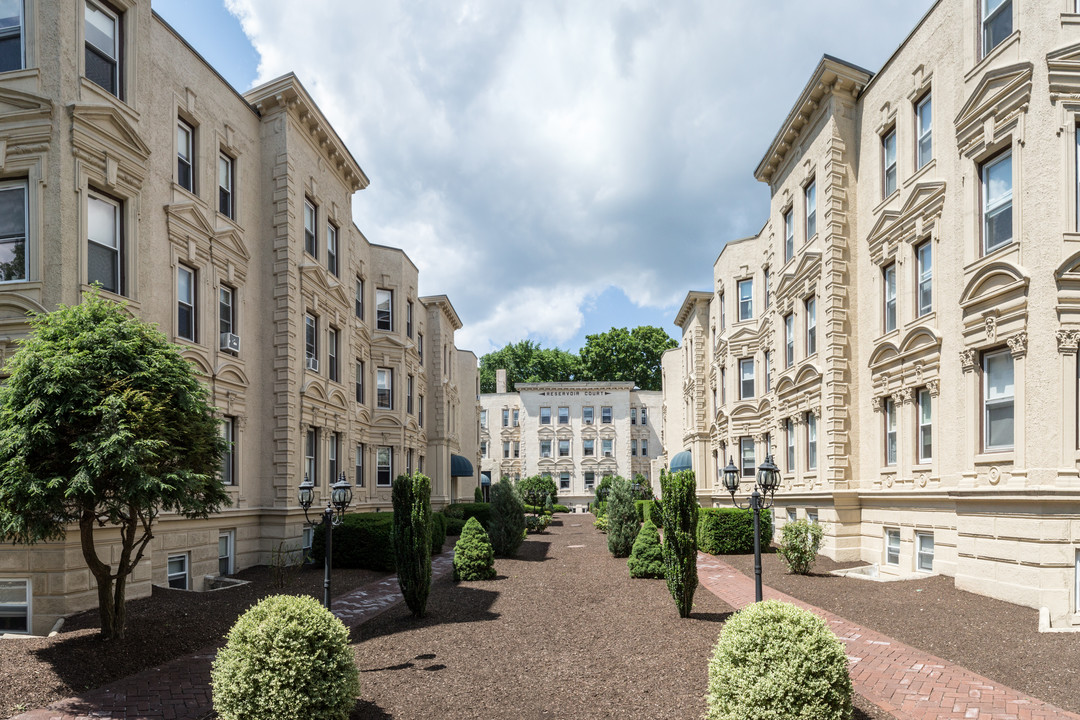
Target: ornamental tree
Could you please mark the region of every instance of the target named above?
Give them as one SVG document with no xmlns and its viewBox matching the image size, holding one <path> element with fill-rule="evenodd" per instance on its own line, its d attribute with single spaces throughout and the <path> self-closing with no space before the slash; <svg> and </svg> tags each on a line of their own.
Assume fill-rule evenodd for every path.
<svg viewBox="0 0 1080 720">
<path fill-rule="evenodd" d="M 78 526 L 83 556 L 97 584 L 102 636 L 108 639 L 125 637 L 125 585 L 153 537 L 153 523 L 162 510 L 190 518 L 205 518 L 231 502 L 218 475 L 226 445 L 219 433 L 219 424 L 195 369 L 155 326 L 130 316 L 123 305 L 108 301 L 94 291 L 84 295 L 84 303 L 31 317 L 32 334 L 5 366 L 10 375 L 0 389 L 0 538 L 20 544 L 64 539 L 71 526 Z M 95 545 L 95 529 L 109 526 L 119 529 L 120 551 L 115 566 L 109 562 L 110 550 Z"/>
</svg>

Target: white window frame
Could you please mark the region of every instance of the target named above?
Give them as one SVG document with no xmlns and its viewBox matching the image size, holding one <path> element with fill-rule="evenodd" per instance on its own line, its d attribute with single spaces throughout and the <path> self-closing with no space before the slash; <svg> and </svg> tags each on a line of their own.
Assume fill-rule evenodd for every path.
<svg viewBox="0 0 1080 720">
<path fill-rule="evenodd" d="M 816 336 L 816 296 L 811 296 L 804 301 L 804 306 L 806 322 L 806 354 L 808 357 L 817 353 Z"/>
<path fill-rule="evenodd" d="M 590 425 L 594 424 L 595 410 L 593 406 L 584 406 L 582 409 L 582 420 L 584 425 Z"/>
<path fill-rule="evenodd" d="M 376 487 L 391 487 L 393 480 L 393 448 L 390 446 L 378 446 L 376 456 L 377 474 Z M 384 471 L 386 479 L 384 481 Z"/>
<path fill-rule="evenodd" d="M 885 528 L 885 565 L 899 566 L 900 562 L 901 541 L 900 530 L 895 528 Z"/>
<path fill-rule="evenodd" d="M 26 180 L 0 181 L 0 193 L 22 191 L 22 234 L 11 234 L 0 238 L 0 247 L 10 245 L 16 247 L 21 241 L 23 249 L 23 265 L 20 277 L 12 277 L 5 280 L 0 277 L 0 282 L 23 282 L 28 279 L 29 259 L 29 233 L 28 184 Z M 16 254 L 13 249 L 12 255 Z"/>
<path fill-rule="evenodd" d="M 611 406 L 601 406 L 601 424 L 613 424 L 613 410 Z"/>
<path fill-rule="evenodd" d="M 886 334 L 895 330 L 897 326 L 897 297 L 896 274 L 896 262 L 887 265 L 882 269 L 883 287 L 883 318 L 884 330 Z"/>
<path fill-rule="evenodd" d="M 364 320 L 364 282 L 362 278 L 357 277 L 356 281 L 354 303 L 354 313 L 357 318 L 362 321 Z"/>
<path fill-rule="evenodd" d="M 540 442 L 540 458 L 552 458 L 552 440 L 548 439 L 541 439 Z"/>
<path fill-rule="evenodd" d="M 1009 244 L 1014 241 L 1015 221 L 1013 210 L 1013 195 L 1014 179 L 1012 169 L 1012 154 L 1009 150 L 982 164 L 980 171 L 982 186 L 980 190 L 981 196 L 982 222 L 981 242 L 983 254 L 989 254 Z M 994 198 L 990 197 L 991 188 L 990 179 L 990 172 L 1007 161 L 1009 165 L 1009 186 L 1007 191 Z M 989 242 L 989 232 L 991 219 L 1007 211 L 1010 216 L 1009 236 L 991 246 Z"/>
<path fill-rule="evenodd" d="M 740 476 L 744 478 L 752 478 L 756 476 L 756 449 L 753 437 L 749 436 L 743 436 L 739 438 L 740 456 Z"/>
<path fill-rule="evenodd" d="M 122 207 L 122 202 L 92 190 L 87 194 L 87 209 L 88 225 L 87 230 L 88 254 L 96 246 L 111 254 L 113 269 L 116 279 L 116 287 L 107 287 L 102 283 L 102 289 L 123 296 L 124 286 Z M 91 203 L 99 203 L 110 208 L 113 216 L 113 235 L 110 246 L 107 239 L 103 237 L 97 239 L 90 237 L 90 227 L 89 217 L 91 213 Z M 88 259 L 87 278 L 88 285 L 94 282 L 100 282 L 99 278 L 89 278 L 89 261 Z"/>
<path fill-rule="evenodd" d="M 640 443 L 640 453 L 641 457 L 648 457 L 648 442 L 646 439 L 642 439 Z"/>
<path fill-rule="evenodd" d="M 309 360 L 313 359 L 318 360 L 318 318 L 310 313 L 305 313 L 305 358 Z"/>
<path fill-rule="evenodd" d="M 789 417 L 785 422 L 786 444 L 786 454 L 787 470 L 790 474 L 796 472 L 796 434 L 793 420 Z"/>
<path fill-rule="evenodd" d="M 558 457 L 570 457 L 570 439 L 558 439 Z"/>
<path fill-rule="evenodd" d="M 569 425 L 570 419 L 570 410 L 568 406 L 559 406 L 557 411 L 558 415 L 558 425 Z"/>
<path fill-rule="evenodd" d="M 933 573 L 933 568 L 935 542 L 933 533 L 921 532 L 916 532 L 916 550 L 915 569 L 920 572 Z M 927 539 L 929 542 L 929 548 L 927 551 L 926 544 Z M 924 561 L 928 559 L 929 562 L 924 565 Z"/>
<path fill-rule="evenodd" d="M 219 323 L 219 335 L 224 334 L 234 334 L 238 335 L 236 326 L 235 303 L 236 292 L 234 288 L 226 285 L 219 285 L 219 311 L 218 315 Z"/>
<path fill-rule="evenodd" d="M 982 28 L 981 41 L 982 57 L 986 56 L 1012 34 L 1012 21 L 1013 5 L 1012 0 L 998 0 L 998 4 L 992 7 L 991 3 L 995 0 L 980 0 L 980 15 Z M 995 44 L 990 45 L 990 30 L 993 22 L 999 18 L 1003 13 L 1008 13 L 1010 31 Z"/>
<path fill-rule="evenodd" d="M 816 221 L 816 178 L 810 181 L 804 188 L 804 202 L 806 223 L 805 224 L 805 241 L 808 242 L 817 234 Z"/>
<path fill-rule="evenodd" d="M 228 445 L 223 454 L 221 479 L 223 484 L 227 486 L 236 486 L 236 422 L 234 416 L 222 416 L 221 429 L 221 435 Z"/>
<path fill-rule="evenodd" d="M 503 459 L 510 459 L 510 445 L 511 445 L 510 441 L 503 441 Z"/>
<path fill-rule="evenodd" d="M 763 354 L 764 358 L 763 378 L 764 380 L 764 393 L 767 394 L 771 392 L 771 350 L 765 350 Z"/>
<path fill-rule="evenodd" d="M 339 460 L 341 456 L 341 434 L 333 431 L 330 435 L 328 445 L 328 479 L 327 486 L 330 487 L 337 482 L 341 469 L 339 465 Z"/>
<path fill-rule="evenodd" d="M 789 313 L 784 317 L 785 333 L 785 368 L 789 368 L 793 366 L 794 362 L 794 313 Z"/>
<path fill-rule="evenodd" d="M 570 472 L 561 472 L 559 478 L 559 484 L 560 482 L 559 490 L 570 490 Z"/>
<path fill-rule="evenodd" d="M 601 457 L 614 457 L 614 438 L 601 438 Z"/>
<path fill-rule="evenodd" d="M 916 170 L 920 170 L 928 164 L 933 158 L 932 125 L 933 120 L 932 103 L 932 94 L 927 91 L 916 104 Z"/>
<path fill-rule="evenodd" d="M 897 463 L 897 419 L 895 402 L 891 396 L 884 397 L 884 431 L 885 440 L 884 444 L 885 466 L 895 466 Z"/>
<path fill-rule="evenodd" d="M 197 293 L 197 271 L 185 265 L 177 265 L 177 337 L 193 342 L 197 342 L 197 307 L 196 303 Z M 184 296 L 182 278 L 187 278 L 187 296 Z M 182 318 L 184 309 L 188 312 L 189 321 L 185 324 Z"/>
<path fill-rule="evenodd" d="M 740 388 L 740 400 L 753 399 L 755 396 L 754 358 L 743 358 L 739 360 Z"/>
<path fill-rule="evenodd" d="M 167 580 L 167 586 L 171 588 L 186 590 L 190 589 L 190 559 L 188 553 L 181 553 L 167 556 L 166 570 Z M 170 566 L 174 560 L 182 560 L 184 569 L 182 573 L 178 571 L 174 572 Z M 183 577 L 183 588 L 177 585 L 173 585 L 174 580 Z"/>
<path fill-rule="evenodd" d="M 983 428 L 983 452 L 1001 452 L 1014 450 L 1015 440 L 1016 408 L 1015 403 L 1015 362 L 1010 350 L 1004 349 L 984 353 L 982 359 L 982 394 L 983 412 L 982 416 Z M 990 445 L 990 414 L 993 409 L 1009 407 L 1012 412 L 1012 443 L 996 445 Z M 1002 358 L 1007 359 L 1011 378 L 1011 394 L 1003 394 L 996 397 L 991 397 L 991 380 L 990 371 L 991 359 Z"/>
<path fill-rule="evenodd" d="M 327 222 L 326 228 L 327 244 L 327 270 L 335 276 L 339 276 L 340 264 L 339 259 L 338 228 L 331 222 Z"/>
<path fill-rule="evenodd" d="M 543 406 L 539 408 L 539 424 L 544 425 L 551 425 L 551 408 L 547 406 Z"/>
<path fill-rule="evenodd" d="M 817 416 L 813 413 L 809 411 L 806 415 L 807 437 L 807 470 L 817 470 Z"/>
<path fill-rule="evenodd" d="M 15 634 L 32 634 L 33 628 L 33 586 L 31 578 L 12 578 L 4 577 L 0 579 L 0 583 L 22 583 L 25 590 L 25 603 L 12 603 L 0 604 L 0 615 L 8 617 L 20 617 L 18 610 L 25 607 L 26 627 L 24 631 L 0 628 L 0 634 L 6 633 Z"/>
<path fill-rule="evenodd" d="M 340 382 L 340 367 L 339 360 L 340 340 L 341 334 L 339 329 L 331 326 L 328 330 L 328 377 L 331 381 Z"/>
<path fill-rule="evenodd" d="M 785 263 L 791 260 L 794 254 L 794 211 L 793 207 L 789 207 L 784 213 L 784 219 L 785 247 L 784 257 Z"/>
<path fill-rule="evenodd" d="M 181 118 L 177 118 L 177 174 L 176 181 L 179 186 L 190 192 L 195 193 L 194 138 L 194 129 L 192 125 Z M 186 169 L 187 178 L 185 183 L 182 173 L 182 169 Z"/>
<path fill-rule="evenodd" d="M 753 319 L 753 278 L 746 278 L 737 282 L 738 306 L 738 313 L 739 321 L 741 322 Z"/>
<path fill-rule="evenodd" d="M 918 389 L 916 393 L 916 404 L 917 442 L 916 454 L 918 464 L 927 464 L 931 462 L 933 457 L 933 437 L 932 433 L 933 417 L 932 398 L 928 389 L 924 387 Z M 929 447 L 929 453 L 923 452 Z"/>
<path fill-rule="evenodd" d="M 122 99 L 122 74 L 121 70 L 122 54 L 121 40 L 123 31 L 121 17 L 115 12 L 103 5 L 91 0 L 85 0 L 84 17 L 84 77 L 116 97 Z M 113 90 L 99 84 L 85 73 L 85 53 L 92 48 L 112 62 L 112 76 L 111 81 L 114 86 Z M 91 10 L 98 12 L 112 22 L 113 27 L 112 48 L 104 48 L 91 41 L 85 27 L 89 24 L 89 14 Z"/>
<path fill-rule="evenodd" d="M 407 300 L 406 305 L 406 336 L 412 339 L 413 331 L 413 303 L 411 300 Z M 448 364 L 448 368 L 452 373 L 452 369 Z"/>
<path fill-rule="evenodd" d="M 362 443 L 355 443 L 355 459 L 354 470 L 355 474 L 354 483 L 357 487 L 364 487 L 364 471 L 365 465 L 364 461 L 365 445 Z"/>
<path fill-rule="evenodd" d="M 916 313 L 919 318 L 933 312 L 933 252 L 931 240 L 926 240 L 915 248 L 916 258 L 917 285 L 916 306 Z"/>
<path fill-rule="evenodd" d="M 317 483 L 318 461 L 318 429 L 313 427 L 308 427 L 305 434 L 305 479 L 313 484 Z"/>
<path fill-rule="evenodd" d="M 378 288 L 376 292 L 376 329 L 384 331 L 393 331 L 393 290 Z"/>
<path fill-rule="evenodd" d="M 584 438 L 583 441 L 583 457 L 595 457 L 595 439 L 591 438 Z"/>
<path fill-rule="evenodd" d="M 18 0 L 17 4 L 18 14 L 18 23 L 8 27 L 0 32 L 0 39 L 7 39 L 17 35 L 19 40 L 19 59 L 18 66 L 10 68 L 6 70 L 0 70 L 0 72 L 11 72 L 20 70 L 25 68 L 26 62 L 26 25 L 24 0 Z"/>
<path fill-rule="evenodd" d="M 887 198 L 897 191 L 897 155 L 896 148 L 897 134 L 895 125 L 883 135 L 881 140 L 882 150 L 882 164 L 883 174 L 882 178 L 883 188 L 883 198 Z"/>
<path fill-rule="evenodd" d="M 378 409 L 393 410 L 393 368 L 377 367 L 377 399 L 376 406 Z"/>
<path fill-rule="evenodd" d="M 235 219 L 236 212 L 235 201 L 235 159 L 223 151 L 219 150 L 218 163 L 218 212 L 231 219 Z"/>
<path fill-rule="evenodd" d="M 797 510 L 794 508 L 786 508 L 786 516 L 787 522 L 797 522 Z"/>
<path fill-rule="evenodd" d="M 305 251 L 314 258 L 318 259 L 317 216 L 317 205 L 309 198 L 305 197 L 304 204 L 304 223 Z"/>
<path fill-rule="evenodd" d="M 219 531 L 219 564 L 218 571 L 220 576 L 230 575 L 235 572 L 235 530 L 228 530 L 224 531 Z M 224 538 L 226 542 L 226 553 L 223 557 L 221 553 L 221 542 Z M 226 560 L 226 571 L 222 573 L 222 560 Z"/>
</svg>

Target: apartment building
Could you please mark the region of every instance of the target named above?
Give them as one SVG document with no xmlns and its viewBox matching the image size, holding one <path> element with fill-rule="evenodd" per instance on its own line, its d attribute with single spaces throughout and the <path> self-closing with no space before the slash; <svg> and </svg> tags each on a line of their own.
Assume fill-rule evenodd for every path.
<svg viewBox="0 0 1080 720">
<path fill-rule="evenodd" d="M 832 558 L 873 562 L 883 578 L 901 578 L 936 572 L 954 578 L 958 587 L 1031 607 L 1047 607 L 1054 626 L 1080 625 L 1080 448 L 1077 349 L 1080 332 L 1080 73 L 1080 13 L 1072 0 L 1024 3 L 1007 0 L 939 0 L 877 74 L 827 55 L 818 63 L 753 175 L 771 189 L 770 215 L 757 235 L 727 243 L 715 262 L 713 289 L 689 293 L 675 320 L 683 330 L 680 347 L 664 356 L 664 430 L 670 452 L 689 451 L 703 504 L 727 505 L 719 474 L 731 459 L 750 488 L 754 469 L 771 452 L 783 475 L 776 502 L 777 522 L 806 517 L 825 526 L 824 552 Z"/>
<path fill-rule="evenodd" d="M 557 484 L 560 502 L 576 512 L 584 512 L 589 502 L 595 499 L 595 487 L 603 477 L 619 475 L 630 480 L 640 477 L 658 494 L 659 489 L 652 466 L 653 459 L 662 453 L 656 420 L 661 407 L 662 394 L 658 391 L 636 390 L 633 382 L 518 383 L 515 392 L 506 392 L 505 371 L 499 370 L 496 392 L 480 395 L 481 482 L 489 483 L 505 477 L 514 480 L 534 475 L 551 477 Z"/>
<path fill-rule="evenodd" d="M 26 314 L 75 303 L 95 283 L 138 316 L 156 323 L 204 376 L 232 447 L 222 470 L 233 504 L 206 521 L 161 516 L 151 548 L 129 585 L 129 598 L 149 594 L 152 583 L 199 591 L 207 578 L 267 561 L 273 548 L 311 543 L 296 489 L 306 475 L 317 484 L 316 507 L 327 501 L 329 485 L 342 474 L 355 484 L 353 510 L 389 509 L 392 478 L 415 469 L 432 475 L 434 505 L 472 496 L 478 467 L 476 357 L 453 344 L 461 322 L 446 296 L 419 297 L 417 268 L 402 250 L 371 243 L 351 221 L 351 197 L 370 181 L 297 77 L 289 74 L 242 94 L 234 90 L 153 11 L 148 0 L 24 0 L 2 4 L 12 17 L 0 18 L 0 267 L 0 360 L 10 356 L 27 333 Z M 0 632 L 47 632 L 58 617 L 96 605 L 95 587 L 82 561 L 77 531 L 64 543 L 0 548 Z M 114 542 L 116 535 L 104 528 L 97 542 Z"/>
</svg>

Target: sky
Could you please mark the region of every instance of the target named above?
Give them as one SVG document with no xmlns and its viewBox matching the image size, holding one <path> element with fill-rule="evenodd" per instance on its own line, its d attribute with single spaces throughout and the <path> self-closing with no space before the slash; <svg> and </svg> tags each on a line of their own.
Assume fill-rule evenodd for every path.
<svg viewBox="0 0 1080 720">
<path fill-rule="evenodd" d="M 552 0 L 535 2 L 485 0 L 154 0 L 153 7 L 240 92 L 290 71 L 297 74 L 372 182 L 353 198 L 353 221 L 372 242 L 401 247 L 420 269 L 420 294 L 448 294 L 463 323 L 455 343 L 480 355 L 523 338 L 577 352 L 587 336 L 613 328 L 656 324 L 678 339 L 674 317 L 688 290 L 711 290 L 713 263 L 725 242 L 755 234 L 768 219 L 769 189 L 752 175 L 823 53 L 877 71 L 932 5 L 932 0 Z"/>
</svg>

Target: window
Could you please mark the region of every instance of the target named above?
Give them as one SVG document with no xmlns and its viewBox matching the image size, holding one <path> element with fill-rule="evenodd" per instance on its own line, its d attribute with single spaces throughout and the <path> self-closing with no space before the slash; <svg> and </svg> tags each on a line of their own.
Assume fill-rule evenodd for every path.
<svg viewBox="0 0 1080 720">
<path fill-rule="evenodd" d="M 233 158 L 222 152 L 218 158 L 218 212 L 228 217 L 235 220 L 234 193 L 234 174 L 235 162 Z"/>
<path fill-rule="evenodd" d="M 364 394 L 365 362 L 357 360 L 355 367 L 355 390 L 356 402 L 361 405 L 365 403 Z"/>
<path fill-rule="evenodd" d="M 223 285 L 219 287 L 219 333 L 221 336 L 238 334 L 235 321 L 235 290 L 227 286 Z M 230 347 L 223 336 L 221 344 L 222 347 Z"/>
<path fill-rule="evenodd" d="M 788 418 L 785 422 L 786 450 L 786 470 L 793 473 L 796 469 L 795 465 L 796 461 L 795 448 L 795 436 L 794 423 L 792 419 Z"/>
<path fill-rule="evenodd" d="M 167 576 L 168 586 L 172 588 L 186 590 L 188 589 L 188 557 L 185 553 L 178 555 L 170 555 L 167 559 Z"/>
<path fill-rule="evenodd" d="M 411 375 L 407 375 L 407 414 L 413 414 L 413 403 L 414 381 L 414 377 Z"/>
<path fill-rule="evenodd" d="M 647 408 L 643 407 L 642 406 L 640 415 L 642 427 L 647 425 Z"/>
<path fill-rule="evenodd" d="M 392 314 L 393 295 L 392 290 L 376 289 L 376 301 L 377 321 L 376 326 L 378 330 L 393 331 Z"/>
<path fill-rule="evenodd" d="M 332 327 L 328 330 L 328 372 L 330 381 L 340 382 L 339 351 L 340 330 Z"/>
<path fill-rule="evenodd" d="M 927 388 L 920 388 L 917 392 L 917 434 L 918 438 L 917 459 L 920 464 L 928 463 L 932 460 L 933 452 L 932 429 L 932 409 L 931 396 Z"/>
<path fill-rule="evenodd" d="M 794 321 L 793 314 L 789 313 L 784 317 L 785 333 L 785 368 L 789 368 L 793 365 L 794 357 Z"/>
<path fill-rule="evenodd" d="M 338 236 L 338 228 L 331 223 L 327 223 L 326 233 L 327 237 L 327 270 L 335 276 L 339 276 L 339 259 Z"/>
<path fill-rule="evenodd" d="M 552 455 L 552 441 L 548 439 L 549 440 L 540 440 L 540 458 L 550 458 Z"/>
<path fill-rule="evenodd" d="M 413 333 L 413 303 L 411 300 L 407 300 L 406 309 L 406 336 L 412 339 Z"/>
<path fill-rule="evenodd" d="M 764 286 L 763 301 L 763 309 L 767 311 L 770 305 L 769 299 L 771 287 L 771 270 L 767 265 L 763 269 Z"/>
<path fill-rule="evenodd" d="M 594 420 L 594 407 L 590 406 L 582 408 L 582 417 L 584 425 L 589 425 L 593 424 Z"/>
<path fill-rule="evenodd" d="M 764 353 L 764 392 L 767 393 L 771 392 L 771 350 L 766 350 Z"/>
<path fill-rule="evenodd" d="M 900 531 L 897 529 L 885 529 L 886 541 L 886 564 L 893 565 L 899 565 L 900 545 Z"/>
<path fill-rule="evenodd" d="M 1013 233 L 1012 222 L 1012 166 L 1011 151 L 983 165 L 981 172 L 983 201 L 982 210 L 983 252 L 988 253 L 1011 242 Z"/>
<path fill-rule="evenodd" d="M 795 508 L 786 508 L 786 514 L 787 522 L 795 522 L 797 519 L 797 512 Z"/>
<path fill-rule="evenodd" d="M 502 409 L 502 427 L 508 427 L 509 423 L 509 409 Z"/>
<path fill-rule="evenodd" d="M 784 254 L 785 263 L 793 258 L 794 248 L 794 224 L 793 220 L 794 212 L 793 208 L 789 208 L 784 214 L 784 235 L 785 239 Z"/>
<path fill-rule="evenodd" d="M 897 185 L 896 142 L 896 130 L 895 127 L 886 132 L 882 137 L 882 157 L 883 179 L 883 197 L 888 197 L 896 191 Z"/>
<path fill-rule="evenodd" d="M 648 457 L 648 447 L 647 440 L 643 439 L 641 441 L 641 457 Z"/>
<path fill-rule="evenodd" d="M 221 480 L 224 485 L 235 485 L 236 481 L 235 464 L 235 447 L 236 443 L 235 428 L 235 418 L 230 416 L 222 417 L 221 434 L 227 445 L 222 457 L 222 463 Z"/>
<path fill-rule="evenodd" d="M 602 438 L 601 441 L 601 449 L 603 457 L 613 457 L 613 438 Z"/>
<path fill-rule="evenodd" d="M 934 546 L 934 536 L 930 533 L 916 533 L 916 567 L 918 571 L 933 572 Z"/>
<path fill-rule="evenodd" d="M 540 425 L 551 425 L 551 407 L 540 407 Z"/>
<path fill-rule="evenodd" d="M 482 440 L 480 444 L 481 453 L 481 457 L 484 458 L 488 457 L 488 441 Z"/>
<path fill-rule="evenodd" d="M 1012 19 L 1012 0 L 981 0 L 982 36 L 982 56 L 986 55 L 996 47 L 1013 32 Z"/>
<path fill-rule="evenodd" d="M 740 437 L 741 477 L 754 477 L 756 473 L 755 460 L 755 449 L 753 437 Z"/>
<path fill-rule="evenodd" d="M 424 428 L 424 396 L 419 394 L 418 399 L 418 424 L 420 428 Z"/>
<path fill-rule="evenodd" d="M 561 472 L 559 478 L 559 486 L 560 490 L 570 490 L 570 472 Z"/>
<path fill-rule="evenodd" d="M 630 442 L 631 450 L 631 456 L 633 457 L 637 456 L 637 440 L 632 438 Z"/>
<path fill-rule="evenodd" d="M 808 241 L 816 235 L 816 183 L 813 179 L 805 188 L 804 194 L 805 202 L 806 223 L 805 232 L 805 240 Z"/>
<path fill-rule="evenodd" d="M 897 324 L 896 301 L 896 269 L 895 262 L 883 268 L 884 316 L 884 330 L 886 334 L 896 329 Z"/>
<path fill-rule="evenodd" d="M 377 408 L 382 409 L 393 409 L 392 399 L 393 383 L 393 370 L 389 368 L 377 368 Z"/>
<path fill-rule="evenodd" d="M 417 335 L 417 351 L 419 359 L 419 364 L 423 367 L 424 361 L 424 339 L 423 334 L 418 332 Z M 479 388 L 478 393 L 479 395 Z"/>
<path fill-rule="evenodd" d="M 317 371 L 318 345 L 317 318 L 310 314 L 305 314 L 305 356 L 308 362 L 310 368 L 314 362 L 313 370 Z"/>
<path fill-rule="evenodd" d="M 22 69 L 24 63 L 23 40 L 23 0 L 0 0 L 0 72 L 4 72 Z M 0 620 L 0 631 L 5 628 Z"/>
<path fill-rule="evenodd" d="M 885 448 L 885 465 L 892 466 L 896 464 L 897 456 L 897 449 L 896 412 L 895 403 L 892 397 L 885 397 L 884 402 Z"/>
<path fill-rule="evenodd" d="M 305 245 L 305 251 L 310 255 L 317 258 L 317 232 L 316 228 L 317 214 L 317 206 L 309 199 L 305 197 L 304 206 L 304 223 Z"/>
<path fill-rule="evenodd" d="M 507 460 L 510 456 L 510 441 L 503 441 L 503 458 Z"/>
<path fill-rule="evenodd" d="M 305 562 L 310 561 L 314 535 L 313 528 L 309 526 L 302 528 L 302 549 Z"/>
<path fill-rule="evenodd" d="M 739 322 L 752 319 L 753 315 L 752 293 L 753 285 L 752 279 L 747 279 L 737 282 L 739 303 L 738 310 Z"/>
<path fill-rule="evenodd" d="M 720 329 L 722 332 L 726 327 L 725 295 L 722 291 L 719 296 Z"/>
<path fill-rule="evenodd" d="M 356 317 L 361 320 L 364 320 L 364 283 L 362 279 L 358 278 L 356 280 L 354 304 L 355 304 L 354 311 Z"/>
<path fill-rule="evenodd" d="M 740 387 L 740 399 L 748 399 L 754 397 L 754 360 L 751 358 L 739 359 Z"/>
<path fill-rule="evenodd" d="M 413 449 L 410 448 L 406 450 L 406 475 L 411 477 L 413 474 Z"/>
<path fill-rule="evenodd" d="M 103 289 L 118 294 L 123 294 L 122 253 L 121 203 L 94 192 L 89 192 L 87 201 L 88 265 L 87 284 L 100 283 Z"/>
<path fill-rule="evenodd" d="M 983 422 L 984 428 L 983 445 L 984 451 L 994 451 L 1009 450 L 1013 448 L 1014 426 L 1014 372 L 1013 359 L 1009 350 L 1004 350 L 983 354 L 983 397 L 984 407 Z"/>
<path fill-rule="evenodd" d="M 583 457 L 593 457 L 595 449 L 595 439 L 583 439 Z"/>
<path fill-rule="evenodd" d="M 487 429 L 487 410 L 480 410 L 480 429 Z"/>
<path fill-rule="evenodd" d="M 305 481 L 310 481 L 314 484 L 317 480 L 317 444 L 318 434 L 316 428 L 308 428 L 306 432 L 305 451 Z"/>
<path fill-rule="evenodd" d="M 585 471 L 584 476 L 585 488 L 588 490 L 593 490 L 595 483 L 595 472 Z"/>
<path fill-rule="evenodd" d="M 0 633 L 29 633 L 31 629 L 30 612 L 32 595 L 30 581 L 25 579 L 0 578 Z M 1 51 L 4 45 L 0 44 Z"/>
<path fill-rule="evenodd" d="M 916 105 L 916 123 L 917 145 L 916 170 L 920 169 L 929 163 L 932 158 L 932 101 L 931 96 L 928 92 Z"/>
<path fill-rule="evenodd" d="M 563 425 L 569 424 L 569 407 L 558 407 L 558 424 Z"/>
<path fill-rule="evenodd" d="M 602 406 L 601 411 L 601 424 L 612 424 L 612 407 L 608 406 Z"/>
<path fill-rule="evenodd" d="M 929 313 L 933 310 L 932 301 L 932 250 L 931 241 L 928 240 L 916 248 L 918 278 L 917 279 L 917 313 L 919 317 Z"/>
<path fill-rule="evenodd" d="M 806 352 L 807 356 L 813 355 L 816 351 L 816 297 L 812 296 L 805 301 L 806 333 Z"/>
<path fill-rule="evenodd" d="M 817 437 L 816 416 L 812 413 L 808 412 L 806 415 L 807 433 L 807 470 L 815 470 L 817 467 Z"/>
<path fill-rule="evenodd" d="M 26 253 L 28 212 L 27 207 L 27 185 L 25 181 L 19 181 L 12 183 L 0 183 L 0 282 L 27 280 L 27 260 Z M 0 35 L 0 59 L 2 59 L 3 47 L 2 35 Z M 0 15 L 3 6 L 0 0 Z M 0 25 L 4 21 L 0 17 Z"/>
<path fill-rule="evenodd" d="M 519 410 L 515 407 L 512 412 L 512 423 L 513 427 L 519 427 Z"/>
<path fill-rule="evenodd" d="M 811 524 L 818 525 L 818 514 L 817 510 L 807 509 L 807 519 Z"/>
<path fill-rule="evenodd" d="M 520 441 L 513 441 L 513 458 L 520 458 Z"/>
<path fill-rule="evenodd" d="M 234 550 L 235 532 L 231 530 L 219 533 L 219 575 L 231 575 L 234 571 Z"/>
<path fill-rule="evenodd" d="M 377 487 L 390 487 L 392 484 L 393 460 L 392 448 L 387 446 L 379 446 L 377 449 Z"/>
<path fill-rule="evenodd" d="M 364 454 L 365 446 L 361 442 L 355 445 L 355 465 L 354 469 L 355 475 L 355 484 L 359 487 L 364 487 Z"/>
<path fill-rule="evenodd" d="M 193 177 L 193 140 L 194 132 L 192 126 L 178 118 L 177 125 L 177 184 L 190 192 L 194 192 Z"/>
<path fill-rule="evenodd" d="M 637 425 L 637 408 L 630 408 L 630 425 Z"/>
<path fill-rule="evenodd" d="M 120 97 L 120 27 L 119 16 L 110 10 L 89 0 L 86 0 L 84 20 L 85 48 L 85 74 L 87 78 L 115 96 Z"/>
<path fill-rule="evenodd" d="M 570 453 L 570 439 L 560 439 L 558 442 L 558 449 L 559 457 L 569 457 Z"/>
<path fill-rule="evenodd" d="M 177 336 L 193 342 L 196 340 L 195 280 L 195 271 L 181 265 L 177 270 Z"/>
</svg>

